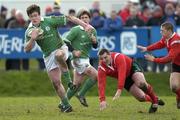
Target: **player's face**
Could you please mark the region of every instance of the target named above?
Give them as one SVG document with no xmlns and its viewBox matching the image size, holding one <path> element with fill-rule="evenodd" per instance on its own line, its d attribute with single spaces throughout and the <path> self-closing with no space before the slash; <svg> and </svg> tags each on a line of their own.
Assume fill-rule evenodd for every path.
<svg viewBox="0 0 180 120">
<path fill-rule="evenodd" d="M 168 38 L 171 34 L 171 32 L 167 30 L 163 27 L 161 25 L 161 27 L 160 31 L 162 36 L 166 38 Z"/>
<path fill-rule="evenodd" d="M 81 20 L 84 22 L 89 24 L 90 20 L 89 16 L 85 14 L 81 16 L 80 19 Z"/>
<path fill-rule="evenodd" d="M 110 54 L 105 53 L 102 55 L 100 55 L 100 60 L 101 60 L 108 65 L 111 63 L 111 59 Z"/>
<path fill-rule="evenodd" d="M 33 25 L 38 26 L 40 23 L 41 18 L 38 12 L 33 12 L 33 13 L 29 15 L 29 18 Z"/>
</svg>

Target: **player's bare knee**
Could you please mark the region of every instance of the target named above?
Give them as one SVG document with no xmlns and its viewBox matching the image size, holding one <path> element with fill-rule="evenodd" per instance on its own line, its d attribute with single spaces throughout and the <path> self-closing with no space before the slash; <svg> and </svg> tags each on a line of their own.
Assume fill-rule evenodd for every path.
<svg viewBox="0 0 180 120">
<path fill-rule="evenodd" d="M 139 88 L 143 88 L 147 86 L 146 85 L 144 82 L 139 82 L 138 84 Z"/>
<path fill-rule="evenodd" d="M 55 56 L 56 60 L 59 61 L 63 60 L 64 54 L 63 52 L 58 52 Z"/>
<path fill-rule="evenodd" d="M 145 83 L 146 82 L 140 82 L 139 84 L 139 88 L 143 90 L 143 91 L 147 91 L 147 87 Z"/>
<path fill-rule="evenodd" d="M 145 100 L 144 96 L 142 96 L 137 99 L 139 102 L 144 102 Z"/>
</svg>

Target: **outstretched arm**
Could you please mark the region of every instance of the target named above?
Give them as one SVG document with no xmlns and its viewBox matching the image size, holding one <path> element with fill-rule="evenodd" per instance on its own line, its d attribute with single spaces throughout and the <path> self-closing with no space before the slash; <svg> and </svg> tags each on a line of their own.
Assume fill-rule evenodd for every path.
<svg viewBox="0 0 180 120">
<path fill-rule="evenodd" d="M 103 110 L 107 107 L 105 98 L 105 94 L 106 80 L 106 74 L 104 70 L 105 69 L 101 67 L 103 66 L 99 66 L 98 69 L 98 89 L 100 104 L 100 110 Z"/>
<path fill-rule="evenodd" d="M 180 54 L 179 46 L 180 47 L 178 44 L 176 44 L 174 45 L 173 46 L 167 55 L 163 57 L 159 58 L 153 58 L 155 57 L 148 55 L 149 56 L 145 56 L 147 60 L 158 63 L 163 63 L 161 64 L 171 62 Z"/>
<path fill-rule="evenodd" d="M 141 49 L 141 52 L 146 52 L 147 51 L 147 47 L 146 47 L 139 45 L 138 44 L 137 48 Z"/>
<path fill-rule="evenodd" d="M 72 22 L 81 26 L 86 30 L 84 31 L 91 32 L 94 28 L 92 26 L 86 23 L 74 16 L 71 16 L 69 15 L 65 17 L 67 18 L 67 19 Z"/>
</svg>

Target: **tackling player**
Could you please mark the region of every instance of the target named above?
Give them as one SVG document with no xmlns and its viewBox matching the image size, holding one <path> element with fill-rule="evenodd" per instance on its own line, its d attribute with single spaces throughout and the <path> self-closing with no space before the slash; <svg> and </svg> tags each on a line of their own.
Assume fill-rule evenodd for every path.
<svg viewBox="0 0 180 120">
<path fill-rule="evenodd" d="M 107 104 L 106 105 L 105 93 L 106 81 L 106 77 L 108 76 L 112 77 L 117 78 L 118 82 L 117 89 L 115 96 L 114 95 L 113 100 L 119 98 L 124 87 L 127 91 L 128 91 L 137 99 L 142 102 L 145 101 L 150 101 L 152 104 L 149 110 L 149 113 L 153 113 L 157 111 L 158 105 L 164 105 L 164 103 L 162 100 L 158 100 L 158 98 L 155 94 L 151 85 L 146 82 L 144 75 L 140 66 L 134 61 L 129 57 L 123 54 L 115 52 L 110 52 L 106 49 L 101 49 L 98 54 L 100 61 L 99 60 L 98 73 L 98 86 L 100 105 L 100 110 L 102 110 L 106 108 Z"/>
<path fill-rule="evenodd" d="M 147 51 L 151 51 L 164 48 L 166 47 L 168 51 L 168 53 L 166 56 L 159 58 L 155 58 L 154 56 L 150 55 L 149 54 L 145 55 L 145 59 L 146 59 L 153 62 L 160 63 L 164 64 L 165 63 L 171 62 L 172 64 L 171 63 L 172 68 L 170 76 L 170 87 L 172 91 L 176 94 L 177 108 L 180 109 L 180 36 L 176 33 L 174 32 L 174 28 L 172 24 L 168 22 L 166 22 L 162 24 L 160 30 L 161 28 L 161 32 L 162 36 L 161 40 L 151 45 L 146 47 L 140 46 L 137 47 L 141 49 L 142 49 L 143 52 Z"/>
</svg>

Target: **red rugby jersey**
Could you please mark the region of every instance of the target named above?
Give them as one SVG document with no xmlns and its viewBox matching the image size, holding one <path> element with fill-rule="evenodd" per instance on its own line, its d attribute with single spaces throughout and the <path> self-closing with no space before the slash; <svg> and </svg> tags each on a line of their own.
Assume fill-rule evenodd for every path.
<svg viewBox="0 0 180 120">
<path fill-rule="evenodd" d="M 112 52 L 110 53 L 111 57 L 111 65 L 107 65 L 102 61 L 100 61 L 98 68 L 98 87 L 99 97 L 100 101 L 104 101 L 105 99 L 105 94 L 106 80 L 106 76 L 110 76 L 116 78 L 117 78 L 118 82 L 118 84 L 117 88 L 122 90 L 123 89 L 126 77 L 130 75 L 132 60 L 131 58 L 123 54 L 114 52 Z"/>
<path fill-rule="evenodd" d="M 170 62 L 174 63 L 178 65 L 180 65 L 180 37 L 177 33 L 173 33 L 173 34 L 170 39 L 165 39 L 163 36 L 161 40 L 147 47 L 147 50 L 150 51 L 158 49 L 164 48 L 166 47 L 168 51 L 168 54 L 165 56 L 160 58 L 156 58 L 155 57 L 154 62 L 161 63 L 166 63 Z"/>
</svg>

